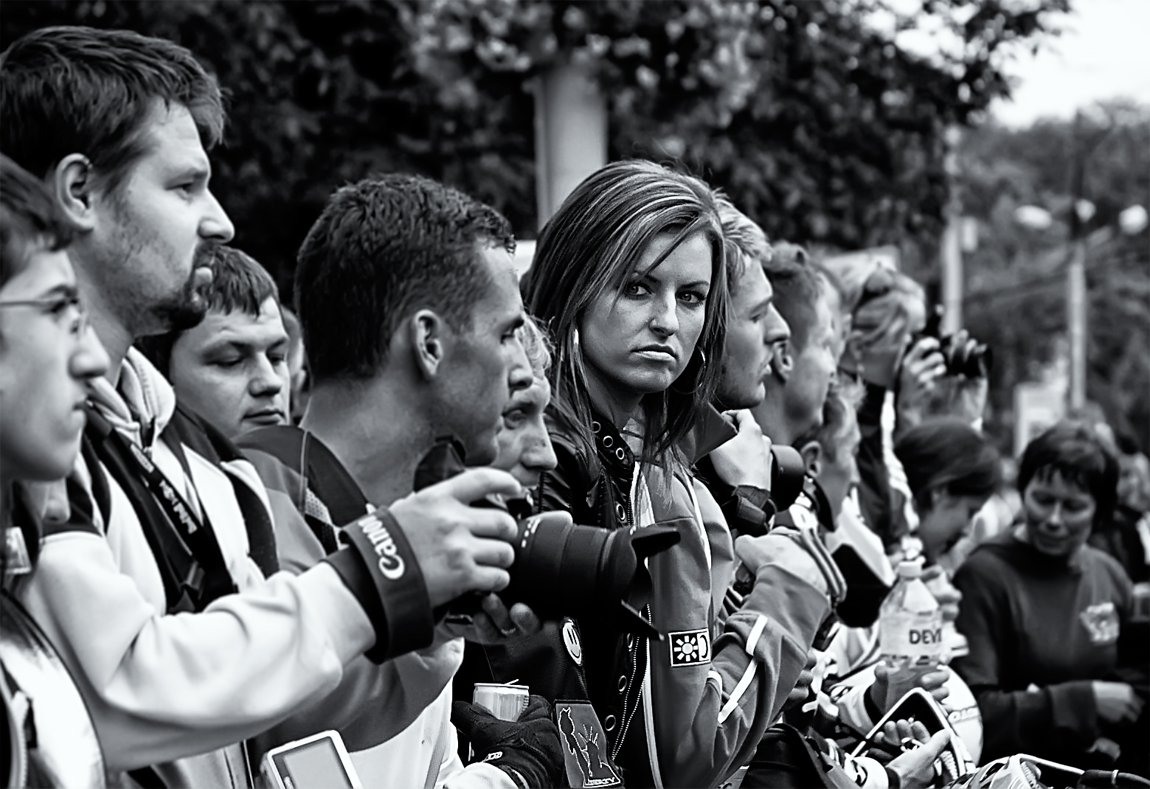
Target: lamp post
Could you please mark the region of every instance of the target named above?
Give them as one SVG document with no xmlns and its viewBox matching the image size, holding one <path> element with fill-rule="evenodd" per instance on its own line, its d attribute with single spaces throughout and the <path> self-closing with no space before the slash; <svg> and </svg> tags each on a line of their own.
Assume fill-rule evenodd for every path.
<svg viewBox="0 0 1150 789">
<path fill-rule="evenodd" d="M 946 334 L 953 334 L 963 327 L 963 299 L 964 281 L 961 238 L 962 208 L 957 184 L 959 173 L 958 147 L 961 137 L 959 127 L 952 125 L 946 129 L 944 138 L 946 146 L 944 168 L 948 176 L 949 192 L 946 213 L 947 223 L 943 234 L 940 252 L 941 272 L 941 292 L 943 307 L 943 322 L 941 329 Z"/>
<path fill-rule="evenodd" d="M 1086 162 L 1089 156 L 1110 131 L 1108 126 L 1087 135 L 1083 131 L 1082 112 L 1074 114 L 1071 183 L 1072 205 L 1070 215 L 1070 231 L 1071 253 L 1067 269 L 1067 323 L 1070 359 L 1068 405 L 1072 413 L 1084 407 L 1086 398 L 1087 306 L 1085 271 L 1087 252 L 1085 226 L 1095 214 L 1094 205 L 1084 198 L 1084 185 Z"/>
</svg>

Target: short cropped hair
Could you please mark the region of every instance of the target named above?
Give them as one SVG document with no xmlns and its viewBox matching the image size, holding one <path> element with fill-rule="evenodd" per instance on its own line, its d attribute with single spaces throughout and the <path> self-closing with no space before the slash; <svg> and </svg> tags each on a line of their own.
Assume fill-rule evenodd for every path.
<svg viewBox="0 0 1150 789">
<path fill-rule="evenodd" d="M 418 309 L 433 309 L 456 331 L 470 327 L 474 302 L 491 287 L 485 267 L 477 264 L 484 247 L 499 247 L 513 254 L 515 245 L 509 222 L 500 213 L 459 191 L 422 176 L 387 173 L 341 188 L 331 197 L 299 250 L 295 280 L 296 310 L 301 322 L 313 380 L 316 384 L 337 380 L 362 380 L 374 376 L 385 366 L 392 337 L 405 319 Z"/>
<path fill-rule="evenodd" d="M 25 270 L 32 253 L 42 248 L 53 251 L 64 248 L 71 242 L 77 230 L 61 214 L 42 181 L 4 155 L 0 155 L 0 287 Z"/>
<path fill-rule="evenodd" d="M 941 488 L 954 496 L 988 497 L 996 491 L 1002 482 L 1002 466 L 999 454 L 987 438 L 961 419 L 948 417 L 928 420 L 906 431 L 895 444 L 894 450 L 906 473 L 909 486 L 920 512 L 930 508 L 930 490 Z"/>
<path fill-rule="evenodd" d="M 157 105 L 186 107 L 193 117 L 205 148 L 211 149 L 222 138 L 225 116 L 219 86 L 187 49 L 172 42 L 122 30 L 100 30 L 84 27 L 49 27 L 32 32 L 12 44 L 0 57 L 0 146 L 4 152 L 42 179 L 63 157 L 79 152 L 91 161 L 95 176 L 109 192 L 114 192 L 133 163 L 145 152 L 147 119 Z"/>
<path fill-rule="evenodd" d="M 253 317 L 258 317 L 264 302 L 269 298 L 279 301 L 278 290 L 274 280 L 262 265 L 242 251 L 226 245 L 220 245 L 212 248 L 212 255 L 207 264 L 212 268 L 213 278 L 208 288 L 204 291 L 210 310 L 217 312 L 243 312 Z"/>
<path fill-rule="evenodd" d="M 716 189 L 715 198 L 722 226 L 727 270 L 727 284 L 733 296 L 736 292 L 748 265 L 767 265 L 772 257 L 773 251 L 764 232 L 760 226 L 736 208 L 725 194 Z"/>
<path fill-rule="evenodd" d="M 242 251 L 226 245 L 218 245 L 211 248 L 211 257 L 204 263 L 212 268 L 213 275 L 210 285 L 203 292 L 210 311 L 219 313 L 242 312 L 253 317 L 259 317 L 262 304 L 270 297 L 279 303 L 277 286 L 271 276 L 262 265 Z M 170 331 L 163 334 L 141 338 L 135 344 L 164 375 L 169 375 L 171 352 L 182 331 Z"/>
<path fill-rule="evenodd" d="M 805 349 L 816 318 L 816 307 L 829 284 L 810 263 L 806 251 L 793 245 L 782 245 L 775 248 L 775 253 L 763 266 L 775 294 L 774 302 L 780 314 L 791 329 L 791 344 L 799 352 Z"/>
<path fill-rule="evenodd" d="M 1095 525 L 1107 523 L 1111 517 L 1117 503 L 1117 490 L 1120 472 L 1118 461 L 1108 443 L 1089 424 L 1067 420 L 1054 425 L 1031 441 L 1024 450 L 1019 466 L 1017 484 L 1019 493 L 1024 495 L 1028 485 L 1034 478 L 1047 479 L 1056 473 L 1067 481 L 1080 487 L 1093 497 L 1096 508 L 1094 520 Z"/>
<path fill-rule="evenodd" d="M 812 441 L 817 442 L 828 462 L 836 463 L 840 460 L 843 444 L 852 426 L 857 424 L 857 410 L 863 399 L 864 391 L 862 385 L 841 377 L 831 383 L 823 406 L 821 423 L 812 427 L 805 433 L 793 441 L 794 446 L 801 447 Z"/>
</svg>

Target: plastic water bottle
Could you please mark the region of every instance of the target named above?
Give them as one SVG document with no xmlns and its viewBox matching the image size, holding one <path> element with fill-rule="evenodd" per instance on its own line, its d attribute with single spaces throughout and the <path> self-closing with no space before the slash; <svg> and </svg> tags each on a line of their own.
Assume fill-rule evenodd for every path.
<svg viewBox="0 0 1150 789">
<path fill-rule="evenodd" d="M 879 641 L 882 660 L 892 669 L 885 706 L 887 710 L 908 691 L 919 684 L 919 677 L 936 670 L 946 652 L 943 637 L 943 618 L 939 605 L 922 580 L 922 558 L 900 562 L 897 568 L 898 580 L 880 608 L 879 621 Z"/>
<path fill-rule="evenodd" d="M 956 630 L 954 621 L 944 616 L 943 627 L 943 642 L 942 659 L 944 663 L 948 663 L 955 658 L 969 655 L 969 646 L 966 637 Z M 924 582 L 927 588 L 939 601 L 954 597 L 957 593 L 945 572 L 939 572 Z"/>
</svg>

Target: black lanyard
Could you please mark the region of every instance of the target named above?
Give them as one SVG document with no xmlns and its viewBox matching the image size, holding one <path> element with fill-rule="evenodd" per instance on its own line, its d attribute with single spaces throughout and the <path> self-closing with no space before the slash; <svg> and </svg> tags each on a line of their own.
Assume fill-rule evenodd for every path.
<svg viewBox="0 0 1150 789">
<path fill-rule="evenodd" d="M 137 513 L 162 577 L 169 612 L 202 611 L 212 600 L 237 591 L 207 516 L 200 518 L 172 483 L 137 444 L 127 441 L 105 418 L 89 408 L 88 423 L 93 446 L 100 461 L 125 489 Z M 181 459 L 186 472 L 186 460 Z M 178 445 L 172 451 L 179 453 Z"/>
</svg>

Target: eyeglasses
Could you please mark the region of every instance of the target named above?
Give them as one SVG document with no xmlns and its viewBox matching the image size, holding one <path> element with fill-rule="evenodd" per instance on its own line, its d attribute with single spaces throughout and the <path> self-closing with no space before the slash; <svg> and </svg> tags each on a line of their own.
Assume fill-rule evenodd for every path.
<svg viewBox="0 0 1150 789">
<path fill-rule="evenodd" d="M 21 307 L 33 307 L 38 308 L 51 315 L 58 324 L 68 316 L 68 332 L 76 338 L 82 337 L 88 325 L 88 314 L 79 296 L 73 294 L 40 299 L 18 300 L 0 302 L 0 308 Z"/>
</svg>

